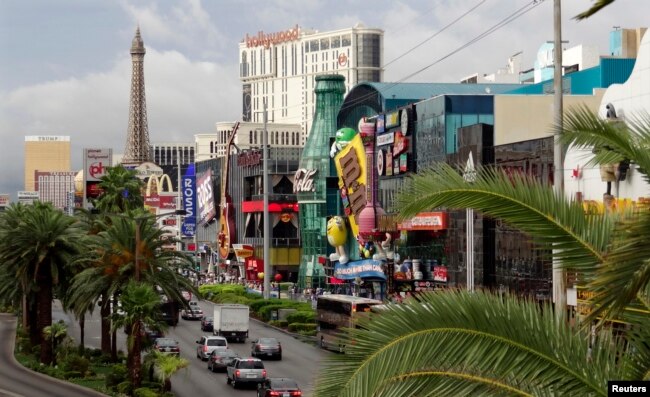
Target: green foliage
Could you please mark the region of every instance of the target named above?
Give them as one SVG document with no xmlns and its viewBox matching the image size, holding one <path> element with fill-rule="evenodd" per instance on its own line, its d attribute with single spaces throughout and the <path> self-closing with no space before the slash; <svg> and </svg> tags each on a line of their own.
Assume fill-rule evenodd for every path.
<svg viewBox="0 0 650 397">
<path fill-rule="evenodd" d="M 294 286 L 294 283 L 292 282 L 283 282 L 279 283 L 279 290 L 282 291 L 287 291 Z"/>
<path fill-rule="evenodd" d="M 198 291 L 204 296 L 211 292 L 214 295 L 227 293 L 239 295 L 243 295 L 246 291 L 245 287 L 240 285 L 234 284 L 206 284 L 199 286 Z"/>
<path fill-rule="evenodd" d="M 111 368 L 109 372 L 106 374 L 105 381 L 106 388 L 110 389 L 114 389 L 120 384 L 126 380 L 128 375 L 128 371 L 127 367 L 123 364 L 114 364 Z"/>
<path fill-rule="evenodd" d="M 133 391 L 133 384 L 128 380 L 122 382 L 118 384 L 116 389 L 119 393 L 128 395 L 132 395 Z"/>
<path fill-rule="evenodd" d="M 288 325 L 288 330 L 292 332 L 298 332 L 303 331 L 316 332 L 316 329 L 317 325 L 313 323 L 293 323 Z"/>
<path fill-rule="evenodd" d="M 287 320 L 271 320 L 270 322 L 269 320 L 269 325 L 281 328 L 286 328 L 289 324 Z"/>
<path fill-rule="evenodd" d="M 153 390 L 147 387 L 140 387 L 142 388 L 135 389 L 134 392 L 134 397 L 157 397 L 159 396 L 159 392 L 157 390 Z"/>
<path fill-rule="evenodd" d="M 63 374 L 64 379 L 79 378 L 83 377 L 83 375 L 81 372 L 77 371 L 65 371 Z"/>
<path fill-rule="evenodd" d="M 316 319 L 316 313 L 312 310 L 308 311 L 299 311 L 292 313 L 287 316 L 287 321 L 289 324 L 296 323 L 315 323 Z"/>
<path fill-rule="evenodd" d="M 70 372 L 78 372 L 81 374 L 86 374 L 90 367 L 90 361 L 86 358 L 73 354 L 67 356 L 63 362 L 62 365 L 65 371 Z"/>
<path fill-rule="evenodd" d="M 261 299 L 250 303 L 250 310 L 256 313 L 259 313 L 261 308 L 265 306 L 272 305 L 276 305 L 281 304 L 287 301 L 285 301 L 278 299 L 273 298 L 271 299 Z"/>
<path fill-rule="evenodd" d="M 220 293 L 222 294 L 213 295 L 212 302 L 223 304 L 226 303 L 242 304 L 247 305 L 252 301 L 245 296 L 233 293 Z"/>
</svg>

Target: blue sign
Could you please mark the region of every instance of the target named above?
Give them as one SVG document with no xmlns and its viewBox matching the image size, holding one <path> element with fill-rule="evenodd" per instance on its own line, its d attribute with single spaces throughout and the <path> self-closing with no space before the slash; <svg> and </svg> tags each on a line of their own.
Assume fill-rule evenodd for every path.
<svg viewBox="0 0 650 397">
<path fill-rule="evenodd" d="M 195 168 L 194 164 L 189 164 L 187 169 L 181 181 L 180 187 L 182 192 L 183 204 L 183 208 L 187 213 L 184 217 L 181 227 L 181 232 L 184 237 L 192 237 L 195 235 L 196 223 L 196 183 Z"/>
<path fill-rule="evenodd" d="M 358 277 L 361 278 L 369 278 L 386 280 L 386 276 L 383 269 L 383 262 L 371 259 L 364 259 L 366 260 L 352 261 L 345 264 L 335 263 L 334 273 L 334 277 L 344 280 L 353 280 Z"/>
</svg>

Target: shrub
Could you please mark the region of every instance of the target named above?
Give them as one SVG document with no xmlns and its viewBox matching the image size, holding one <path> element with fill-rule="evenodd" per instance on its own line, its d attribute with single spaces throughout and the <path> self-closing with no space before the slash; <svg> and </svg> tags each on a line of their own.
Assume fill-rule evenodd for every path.
<svg viewBox="0 0 650 397">
<path fill-rule="evenodd" d="M 294 283 L 290 282 L 281 282 L 280 284 L 279 282 L 279 287 L 280 291 L 289 291 L 289 289 L 293 287 Z"/>
<path fill-rule="evenodd" d="M 272 305 L 282 304 L 284 302 L 288 302 L 283 300 L 272 298 L 274 299 L 266 299 L 268 300 L 262 299 L 256 300 L 250 303 L 250 310 L 256 313 L 259 313 L 261 308 L 265 306 Z"/>
<path fill-rule="evenodd" d="M 298 311 L 293 313 L 292 313 L 287 316 L 287 321 L 289 324 L 296 323 L 315 323 L 315 311 Z"/>
<path fill-rule="evenodd" d="M 317 335 L 317 331 L 315 330 L 310 331 L 304 330 L 300 330 L 302 331 L 297 331 L 298 334 L 306 336 L 315 336 Z"/>
<path fill-rule="evenodd" d="M 122 382 L 117 385 L 117 391 L 122 394 L 131 395 L 133 394 L 133 386 L 131 382 L 127 380 Z"/>
<path fill-rule="evenodd" d="M 282 328 L 286 328 L 288 325 L 288 324 L 287 320 L 271 320 L 270 322 L 269 320 L 269 325 Z"/>
<path fill-rule="evenodd" d="M 122 364 L 114 364 L 111 368 L 111 370 L 106 374 L 105 381 L 106 386 L 108 389 L 112 389 L 123 382 L 127 379 L 128 371 L 127 367 Z"/>
<path fill-rule="evenodd" d="M 244 296 L 231 293 L 225 293 L 223 294 L 218 294 L 213 297 L 212 301 L 216 303 L 232 303 L 248 305 L 250 303 L 250 299 Z"/>
<path fill-rule="evenodd" d="M 202 295 L 206 295 L 211 292 L 214 295 L 226 293 L 230 293 L 238 295 L 243 295 L 246 291 L 245 287 L 240 285 L 234 284 L 205 284 L 199 287 L 199 291 Z"/>
<path fill-rule="evenodd" d="M 142 388 L 135 389 L 134 392 L 134 397 L 156 397 L 160 394 L 156 391 L 146 387 L 140 387 Z"/>
<path fill-rule="evenodd" d="M 80 378 L 84 376 L 81 375 L 83 374 L 78 371 L 66 371 L 63 373 L 63 377 L 66 379 L 76 378 Z"/>
<path fill-rule="evenodd" d="M 65 371 L 73 371 L 78 372 L 81 374 L 85 374 L 90 366 L 90 362 L 87 358 L 79 356 L 75 354 L 71 354 L 66 357 L 63 363 L 63 367 Z"/>
<path fill-rule="evenodd" d="M 313 323 L 292 323 L 294 324 L 289 324 L 288 329 L 289 331 L 293 332 L 297 332 L 306 331 L 315 332 L 316 330 L 317 325 Z"/>
<path fill-rule="evenodd" d="M 274 304 L 268 305 L 261 308 L 258 313 L 261 318 L 265 321 L 267 321 L 271 320 L 272 313 L 276 310 L 280 308 L 285 308 L 292 307 L 289 301 L 288 303 Z"/>
</svg>

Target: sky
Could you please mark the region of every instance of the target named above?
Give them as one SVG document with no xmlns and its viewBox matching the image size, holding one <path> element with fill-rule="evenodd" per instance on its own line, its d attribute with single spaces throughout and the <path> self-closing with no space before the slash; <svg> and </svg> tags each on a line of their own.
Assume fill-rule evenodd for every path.
<svg viewBox="0 0 650 397">
<path fill-rule="evenodd" d="M 540 46 L 553 38 L 553 0 L 264 0 L 160 0 L 0 0 L 0 193 L 9 193 L 15 201 L 17 191 L 23 190 L 24 160 L 24 137 L 28 135 L 70 135 L 72 169 L 81 170 L 83 147 L 108 147 L 121 154 L 126 143 L 131 71 L 130 45 L 138 24 L 147 51 L 144 64 L 150 142 L 193 142 L 194 134 L 215 132 L 215 122 L 237 120 L 241 112 L 241 83 L 238 77 L 238 44 L 247 33 L 283 31 L 296 25 L 321 31 L 349 28 L 358 23 L 384 30 L 384 82 L 456 82 L 473 73 L 491 73 L 506 66 L 508 57 L 522 50 L 524 70 L 532 66 Z M 609 32 L 616 26 L 627 28 L 647 26 L 650 3 L 646 0 L 619 0 L 592 18 L 578 22 L 571 18 L 592 4 L 591 0 L 564 0 L 562 6 L 562 35 L 568 47 L 581 44 L 597 46 L 603 56 L 609 52 Z M 474 39 L 519 10 L 528 10 L 499 29 L 468 46 Z"/>
</svg>

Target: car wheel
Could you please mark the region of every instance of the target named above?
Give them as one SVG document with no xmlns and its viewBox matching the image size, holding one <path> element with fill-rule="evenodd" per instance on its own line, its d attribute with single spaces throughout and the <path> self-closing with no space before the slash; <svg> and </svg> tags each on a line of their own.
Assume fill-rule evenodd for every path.
<svg viewBox="0 0 650 397">
<path fill-rule="evenodd" d="M 231 382 L 231 384 L 233 388 L 233 389 L 237 389 L 237 384 L 234 378 Z"/>
<path fill-rule="evenodd" d="M 281 354 L 277 356 L 277 360 L 282 360 L 282 355 Z"/>
</svg>

